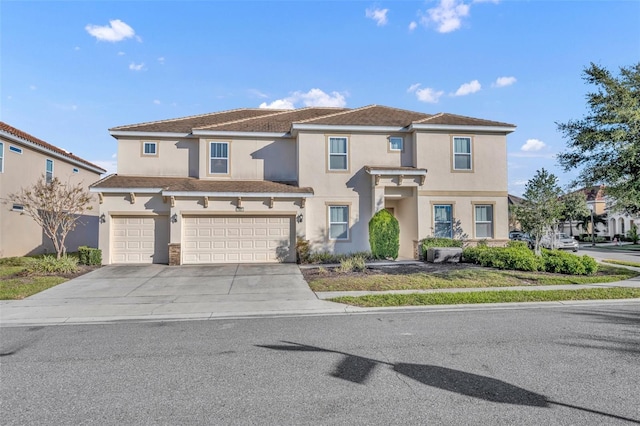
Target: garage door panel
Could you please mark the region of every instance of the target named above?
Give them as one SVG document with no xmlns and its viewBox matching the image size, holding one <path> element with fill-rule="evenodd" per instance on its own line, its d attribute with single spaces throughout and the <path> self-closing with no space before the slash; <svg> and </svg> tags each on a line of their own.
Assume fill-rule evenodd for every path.
<svg viewBox="0 0 640 426">
<path fill-rule="evenodd" d="M 168 263 L 168 217 L 164 216 L 157 216 L 153 217 L 114 217 L 112 220 L 111 263 Z"/>
<path fill-rule="evenodd" d="M 261 216 L 221 217 L 201 217 L 196 220 L 188 218 L 183 219 L 183 263 L 225 263 L 276 262 L 284 260 L 278 258 L 278 254 L 289 252 L 289 256 L 283 261 L 295 262 L 295 255 L 293 251 L 294 217 L 271 217 Z M 204 229 L 211 231 L 205 233 Z"/>
</svg>

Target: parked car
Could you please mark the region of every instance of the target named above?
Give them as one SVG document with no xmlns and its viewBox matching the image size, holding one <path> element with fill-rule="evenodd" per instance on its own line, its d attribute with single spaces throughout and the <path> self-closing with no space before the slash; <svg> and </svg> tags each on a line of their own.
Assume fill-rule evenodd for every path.
<svg viewBox="0 0 640 426">
<path fill-rule="evenodd" d="M 521 241 L 526 242 L 529 248 L 533 249 L 534 247 L 534 242 L 532 237 L 527 233 L 526 233 L 519 231 L 511 231 L 509 234 L 509 239 L 515 241 Z"/>
<path fill-rule="evenodd" d="M 550 235 L 543 236 L 540 242 L 541 246 L 548 249 L 570 249 L 575 252 L 579 250 L 579 244 L 577 240 L 573 237 L 567 235 L 563 233 L 557 233 L 553 239 Z"/>
</svg>

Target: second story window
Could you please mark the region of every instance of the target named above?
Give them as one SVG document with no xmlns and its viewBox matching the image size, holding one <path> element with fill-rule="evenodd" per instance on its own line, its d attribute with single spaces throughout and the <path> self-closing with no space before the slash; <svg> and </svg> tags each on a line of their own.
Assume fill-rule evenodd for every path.
<svg viewBox="0 0 640 426">
<path fill-rule="evenodd" d="M 22 154 L 23 152 L 24 151 L 20 148 L 15 146 L 10 145 L 9 148 L 10 151 L 18 154 Z"/>
<path fill-rule="evenodd" d="M 401 137 L 390 137 L 389 140 L 389 150 L 393 152 L 399 152 L 403 151 L 404 148 L 403 143 L 403 138 Z"/>
<path fill-rule="evenodd" d="M 348 141 L 347 137 L 329 137 L 329 171 L 344 171 L 348 170 Z"/>
<path fill-rule="evenodd" d="M 453 168 L 455 170 L 472 170 L 472 139 L 469 137 L 453 137 L 453 153 L 454 151 Z"/>
<path fill-rule="evenodd" d="M 155 142 L 144 142 L 143 145 L 143 155 L 150 156 L 156 156 L 157 154 L 157 143 Z"/>
<path fill-rule="evenodd" d="M 52 182 L 54 173 L 54 164 L 53 160 L 47 158 L 46 162 L 45 179 L 47 184 Z"/>
<path fill-rule="evenodd" d="M 229 174 L 229 142 L 210 142 L 210 161 L 209 174 Z"/>
</svg>

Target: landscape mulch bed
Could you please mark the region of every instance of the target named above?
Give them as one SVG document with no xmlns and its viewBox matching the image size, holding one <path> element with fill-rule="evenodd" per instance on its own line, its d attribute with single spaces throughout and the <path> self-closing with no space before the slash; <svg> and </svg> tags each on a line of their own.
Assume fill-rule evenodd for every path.
<svg viewBox="0 0 640 426">
<path fill-rule="evenodd" d="M 369 264 L 364 271 L 350 272 L 339 272 L 339 268 L 335 267 L 324 267 L 320 265 L 316 268 L 302 268 L 301 271 L 307 283 L 314 279 L 323 278 L 329 278 L 337 276 L 344 277 L 355 277 L 375 275 L 406 275 L 418 273 L 429 273 L 436 274 L 468 269 L 477 269 L 482 267 L 468 263 L 420 263 L 417 264 L 379 265 L 373 264 Z"/>
</svg>

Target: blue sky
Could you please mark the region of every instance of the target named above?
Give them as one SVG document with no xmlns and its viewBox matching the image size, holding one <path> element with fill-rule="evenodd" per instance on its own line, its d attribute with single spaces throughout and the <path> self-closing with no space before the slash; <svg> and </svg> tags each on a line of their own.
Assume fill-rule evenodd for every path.
<svg viewBox="0 0 640 426">
<path fill-rule="evenodd" d="M 378 104 L 428 113 L 447 112 L 517 124 L 518 130 L 508 137 L 509 192 L 520 195 L 527 181 L 543 166 L 556 174 L 564 186 L 572 176 L 558 168 L 554 156 L 566 146 L 554 123 L 585 115 L 585 95 L 590 88 L 581 80 L 583 70 L 591 61 L 614 71 L 640 61 L 640 1 L 493 1 L 489 0 L 371 1 L 137 1 L 1 1 L 0 6 L 0 118 L 7 123 L 115 172 L 116 143 L 106 129 L 120 125 L 172 118 L 242 107 L 325 105 L 355 107 Z"/>
</svg>

